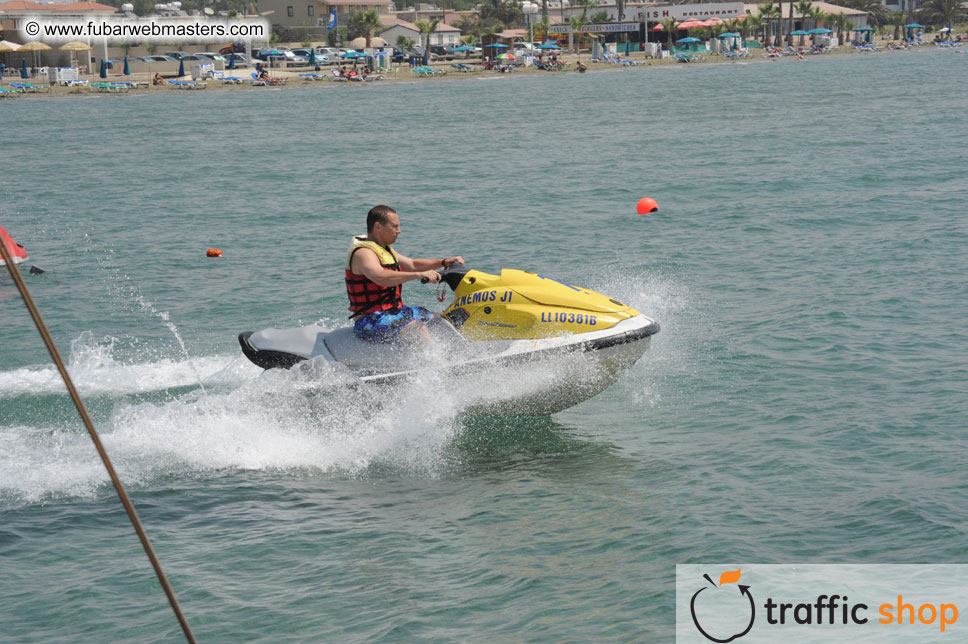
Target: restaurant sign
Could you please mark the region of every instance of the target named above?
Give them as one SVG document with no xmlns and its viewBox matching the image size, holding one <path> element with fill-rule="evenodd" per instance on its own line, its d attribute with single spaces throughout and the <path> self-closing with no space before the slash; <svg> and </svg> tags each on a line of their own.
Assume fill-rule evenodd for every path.
<svg viewBox="0 0 968 644">
<path fill-rule="evenodd" d="M 722 3 L 686 4 L 652 7 L 636 12 L 639 19 L 650 22 L 659 22 L 672 18 L 680 22 L 689 19 L 705 20 L 714 17 L 718 17 L 725 20 L 745 17 L 744 3 L 738 2 Z"/>
<path fill-rule="evenodd" d="M 590 24 L 582 25 L 581 30 L 584 33 L 600 33 L 623 32 L 634 32 L 640 29 L 640 23 L 612 23 Z M 566 34 L 571 31 L 570 25 L 558 25 L 548 28 L 549 33 Z"/>
</svg>

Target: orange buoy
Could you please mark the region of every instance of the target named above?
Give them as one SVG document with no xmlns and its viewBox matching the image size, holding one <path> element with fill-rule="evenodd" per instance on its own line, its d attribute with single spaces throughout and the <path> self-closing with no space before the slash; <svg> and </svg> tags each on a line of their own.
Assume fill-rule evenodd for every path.
<svg viewBox="0 0 968 644">
<path fill-rule="evenodd" d="M 219 249 L 209 248 L 206 253 L 207 257 L 223 257 L 223 251 Z"/>
<path fill-rule="evenodd" d="M 649 214 L 658 211 L 658 206 L 656 200 L 646 197 L 639 200 L 637 206 L 637 211 L 639 215 Z"/>
</svg>

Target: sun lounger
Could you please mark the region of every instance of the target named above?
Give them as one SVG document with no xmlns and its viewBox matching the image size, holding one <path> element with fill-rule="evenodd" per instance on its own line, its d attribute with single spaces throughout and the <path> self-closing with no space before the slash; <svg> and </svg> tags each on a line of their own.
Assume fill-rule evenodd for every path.
<svg viewBox="0 0 968 644">
<path fill-rule="evenodd" d="M 445 75 L 447 71 L 427 66 L 419 66 L 412 68 L 412 72 L 417 74 L 426 76 L 439 75 Z"/>
<path fill-rule="evenodd" d="M 187 81 L 173 80 L 169 80 L 168 83 L 174 86 L 178 89 L 192 90 L 205 89 L 207 88 L 207 84 L 203 82 Z"/>
<path fill-rule="evenodd" d="M 17 88 L 22 92 L 27 93 L 50 92 L 50 86 L 48 85 L 39 86 L 29 82 L 10 82 L 11 87 Z"/>
<path fill-rule="evenodd" d="M 241 84 L 245 82 L 244 78 L 232 76 L 226 76 L 224 71 L 213 71 L 211 74 L 214 79 L 221 84 Z"/>
<path fill-rule="evenodd" d="M 330 75 L 312 72 L 307 73 L 299 73 L 298 76 L 299 77 L 310 81 L 323 80 L 329 77 Z"/>
<path fill-rule="evenodd" d="M 0 97 L 7 97 L 18 96 L 22 93 L 20 91 L 16 91 L 0 87 Z"/>
<path fill-rule="evenodd" d="M 285 85 L 286 81 L 286 77 L 272 77 L 261 79 L 259 77 L 254 71 L 251 74 L 252 79 L 249 83 L 253 86 L 270 86 Z"/>
<path fill-rule="evenodd" d="M 99 93 L 127 93 L 131 89 L 127 84 L 100 82 L 94 82 L 89 85 L 91 91 Z"/>
</svg>

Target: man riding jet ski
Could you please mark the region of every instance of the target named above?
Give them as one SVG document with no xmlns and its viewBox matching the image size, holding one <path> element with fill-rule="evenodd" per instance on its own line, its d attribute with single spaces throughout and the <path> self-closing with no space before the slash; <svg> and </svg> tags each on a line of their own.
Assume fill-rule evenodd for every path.
<svg viewBox="0 0 968 644">
<path fill-rule="evenodd" d="M 400 234 L 399 214 L 387 206 L 379 205 L 371 209 L 367 216 L 367 235 L 353 238 L 346 258 L 345 281 L 356 335 L 364 340 L 377 341 L 405 340 L 417 337 L 424 342 L 428 341 L 426 329 L 422 323 L 431 320 L 432 314 L 426 308 L 404 306 L 401 294 L 402 283 L 416 279 L 437 283 L 441 277 L 433 268 L 446 268 L 455 263 L 464 263 L 461 256 L 439 259 L 412 259 L 396 252 L 391 246 Z"/>
<path fill-rule="evenodd" d="M 430 367 L 451 377 L 450 387 L 468 410 L 507 414 L 551 414 L 587 400 L 612 384 L 640 358 L 659 329 L 657 323 L 615 299 L 535 273 L 505 269 L 497 276 L 465 268 L 459 256 L 440 260 L 412 260 L 398 254 L 387 244 L 370 245 L 370 235 L 353 240 L 346 262 L 346 281 L 354 325 L 329 332 L 317 324 L 295 329 L 244 332 L 238 337 L 244 354 L 261 368 L 290 367 L 305 360 L 321 360 L 342 365 L 363 383 L 388 385 L 409 382 Z M 429 282 L 445 282 L 456 295 L 441 317 L 419 307 L 405 307 L 400 299 L 400 284 L 417 278 Z M 374 224 L 379 240 L 399 235 L 399 221 L 393 211 L 389 224 Z M 421 362 L 415 343 L 443 353 L 445 359 L 432 364 Z M 442 265 L 439 271 L 425 270 L 429 263 Z M 382 236 L 387 225 L 396 231 Z"/>
</svg>

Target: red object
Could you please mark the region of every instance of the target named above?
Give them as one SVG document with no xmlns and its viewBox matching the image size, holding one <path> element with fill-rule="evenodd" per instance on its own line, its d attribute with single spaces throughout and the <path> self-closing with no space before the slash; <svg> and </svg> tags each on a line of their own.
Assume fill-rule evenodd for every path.
<svg viewBox="0 0 968 644">
<path fill-rule="evenodd" d="M 206 253 L 207 257 L 223 257 L 223 251 L 219 249 L 209 248 Z"/>
<path fill-rule="evenodd" d="M 637 207 L 637 211 L 639 215 L 649 214 L 658 211 L 658 207 L 657 203 L 654 199 L 646 197 L 639 200 Z"/>
<path fill-rule="evenodd" d="M 21 246 L 15 242 L 5 229 L 0 226 L 0 238 L 7 248 L 14 260 L 15 265 L 29 258 L 23 246 Z M 0 265 L 5 265 L 4 260 L 0 256 Z"/>
<path fill-rule="evenodd" d="M 663 29 L 663 25 L 661 24 L 656 24 L 652 29 L 651 27 L 651 31 L 662 31 Z"/>
<path fill-rule="evenodd" d="M 354 316 L 399 308 L 402 304 L 402 285 L 397 285 L 393 287 L 382 287 L 364 276 L 353 273 L 349 269 L 345 269 L 345 281 L 350 304 L 349 308 Z M 400 271 L 399 263 L 391 265 L 383 265 L 383 269 Z"/>
</svg>

